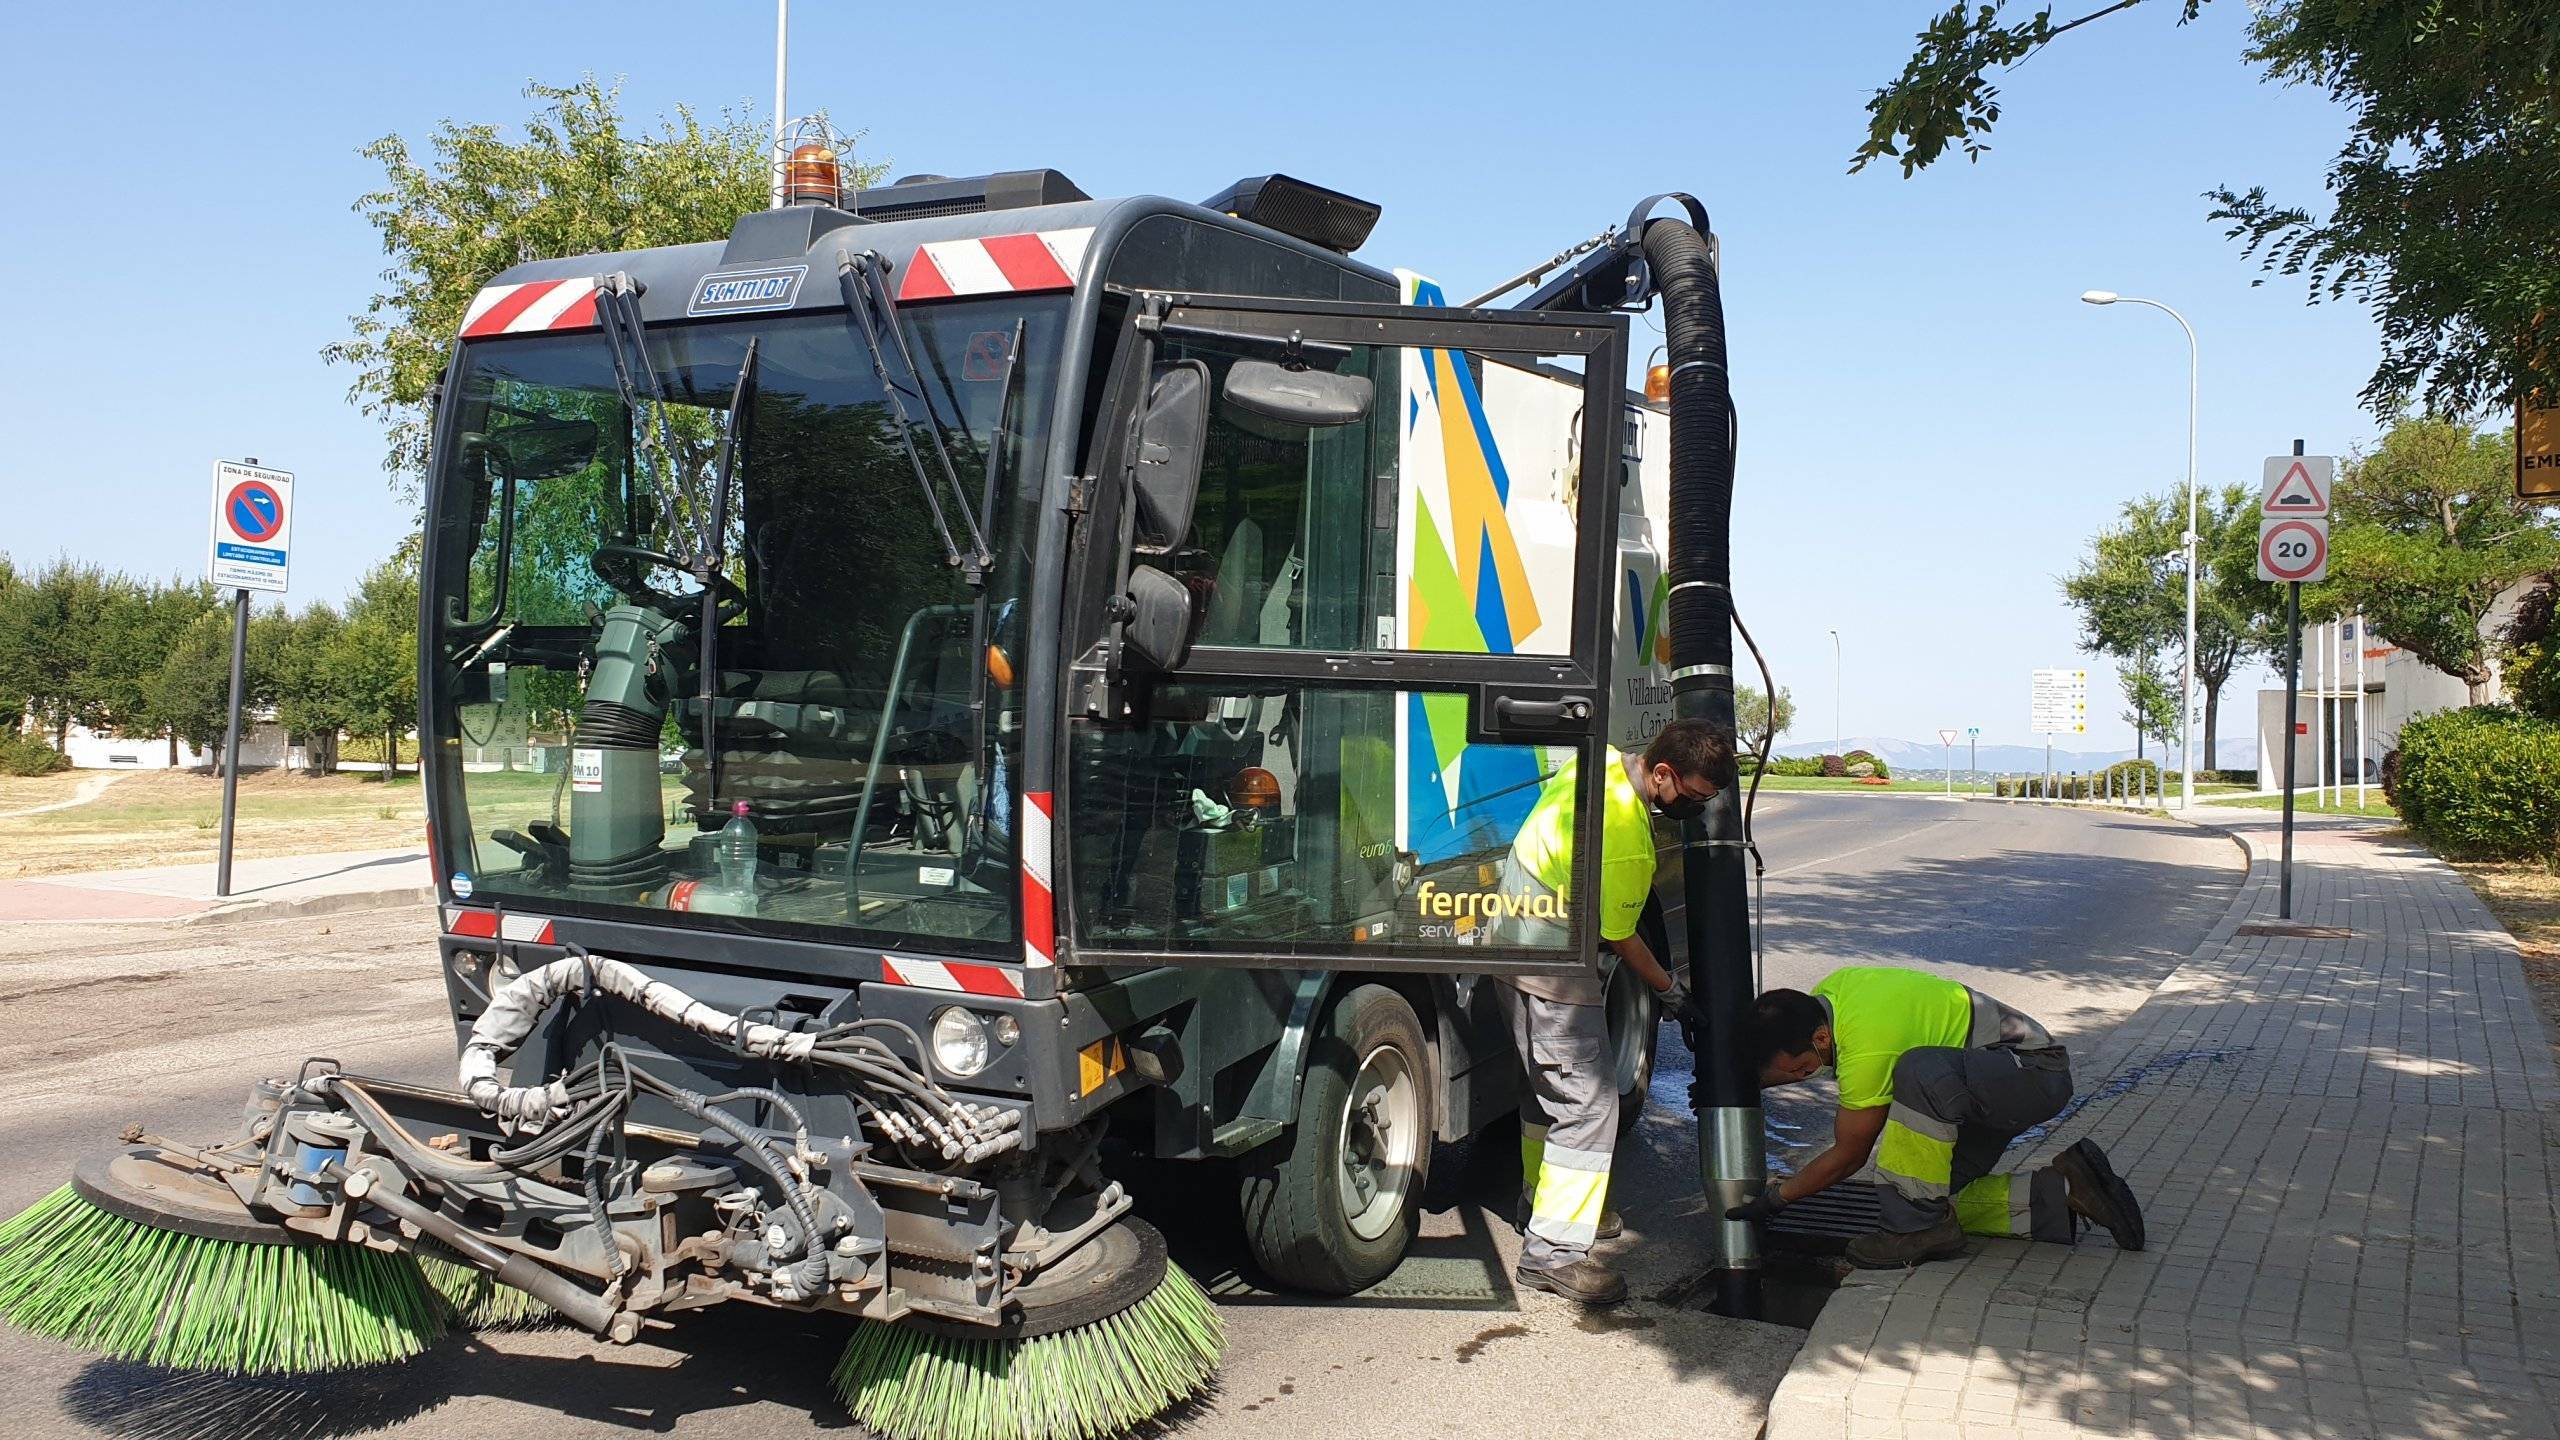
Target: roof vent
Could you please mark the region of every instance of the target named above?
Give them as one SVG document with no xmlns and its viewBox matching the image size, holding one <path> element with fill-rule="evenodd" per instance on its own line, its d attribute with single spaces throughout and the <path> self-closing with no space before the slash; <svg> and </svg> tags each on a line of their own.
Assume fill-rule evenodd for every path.
<svg viewBox="0 0 2560 1440">
<path fill-rule="evenodd" d="M 1041 169 L 956 179 L 925 175 L 908 176 L 890 185 L 859 191 L 854 209 L 866 219 L 885 222 L 1068 203 L 1092 198 L 1065 176 L 1053 170 Z"/>
<path fill-rule="evenodd" d="M 1364 244 L 1381 213 L 1381 206 L 1283 175 L 1275 174 L 1240 180 L 1206 202 L 1205 206 L 1339 253 L 1348 255 Z"/>
</svg>

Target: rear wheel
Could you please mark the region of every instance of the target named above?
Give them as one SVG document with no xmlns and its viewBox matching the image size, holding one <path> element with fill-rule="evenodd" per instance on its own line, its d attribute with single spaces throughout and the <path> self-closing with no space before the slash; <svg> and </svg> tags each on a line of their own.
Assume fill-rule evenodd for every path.
<svg viewBox="0 0 2560 1440">
<path fill-rule="evenodd" d="M 1329 1295 L 1347 1295 L 1369 1287 L 1394 1270 L 1414 1235 L 1431 1152 L 1430 1057 L 1421 1023 L 1403 996 L 1382 985 L 1361 985 L 1338 998 L 1311 1053 L 1291 1133 L 1246 1157 L 1240 1194 L 1246 1235 L 1255 1259 L 1270 1278 L 1289 1287 Z"/>
</svg>

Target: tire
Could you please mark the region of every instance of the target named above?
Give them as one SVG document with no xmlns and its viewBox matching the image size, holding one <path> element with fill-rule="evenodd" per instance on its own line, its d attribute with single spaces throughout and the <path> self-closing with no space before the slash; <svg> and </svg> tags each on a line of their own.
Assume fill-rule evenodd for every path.
<svg viewBox="0 0 2560 1440">
<path fill-rule="evenodd" d="M 1613 966 L 1605 984 L 1604 999 L 1609 1047 L 1617 1072 L 1616 1134 L 1622 1139 L 1630 1133 L 1643 1115 L 1653 1075 L 1660 1029 L 1661 1009 L 1659 999 L 1623 964 Z"/>
<path fill-rule="evenodd" d="M 1403 996 L 1383 985 L 1353 987 L 1335 1002 L 1313 1047 L 1292 1130 L 1244 1159 L 1239 1199 L 1248 1245 L 1260 1269 L 1281 1286 L 1327 1296 L 1352 1295 L 1385 1278 L 1401 1261 L 1415 1233 L 1432 1149 L 1434 1065 L 1421 1022 Z M 1365 1118 L 1373 1111 L 1388 1123 L 1382 1132 Z M 1371 1161 L 1351 1166 L 1354 1152 Z M 1369 1095 L 1354 1095 L 1355 1078 Z"/>
</svg>

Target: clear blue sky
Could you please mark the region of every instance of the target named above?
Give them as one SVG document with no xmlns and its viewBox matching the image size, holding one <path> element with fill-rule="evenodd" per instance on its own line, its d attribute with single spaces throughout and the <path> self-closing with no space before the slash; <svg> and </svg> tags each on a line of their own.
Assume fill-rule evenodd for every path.
<svg viewBox="0 0 2560 1440">
<path fill-rule="evenodd" d="M 2246 8 L 2225 0 L 2183 30 L 2166 0 L 2094 25 L 2002 80 L 2007 117 L 1982 164 L 1845 175 L 1869 90 L 1896 71 L 1934 0 L 1810 7 L 1704 3 L 1614 11 L 1488 3 L 996 7 L 977 12 L 803 1 L 795 7 L 792 103 L 868 129 L 865 157 L 952 175 L 1050 165 L 1095 193 L 1204 197 L 1232 178 L 1281 169 L 1385 204 L 1367 259 L 1426 270 L 1465 294 L 1596 231 L 1657 188 L 1698 193 L 1723 233 L 1735 386 L 1744 421 L 1735 540 L 1740 605 L 1800 706 L 1797 740 L 1831 733 L 1831 627 L 1846 637 L 1845 730 L 1923 740 L 1946 724 L 2025 744 L 2029 669 L 2082 662 L 2053 578 L 2126 496 L 2183 484 L 2185 346 L 2166 315 L 2076 302 L 2091 287 L 2163 298 L 2188 313 L 2204 342 L 2203 476 L 2246 483 L 2297 435 L 2340 454 L 2374 433 L 2354 398 L 2374 359 L 2373 326 L 2355 307 L 2305 308 L 2299 288 L 2257 274 L 2203 217 L 2208 186 L 2258 183 L 2313 203 L 2345 122 L 2320 96 L 2265 87 L 2239 58 Z M 409 525 L 381 470 L 379 429 L 344 400 L 350 375 L 318 358 L 372 292 L 383 257 L 351 203 L 377 176 L 357 150 L 387 132 L 422 138 L 440 119 L 520 121 L 527 79 L 621 78 L 629 111 L 770 109 L 771 4 L 140 7 L 107 3 L 19 11 L 0 89 L 10 142 L 0 161 L 8 451 L 0 463 L 0 549 L 28 561 L 63 551 L 138 572 L 200 569 L 210 461 L 249 454 L 299 473 L 296 598 L 339 596 Z M 2105 714 L 2088 747 L 2131 744 L 2103 670 L 2092 667 Z M 2247 734 L 2253 676 L 2227 696 L 2228 731 Z"/>
</svg>

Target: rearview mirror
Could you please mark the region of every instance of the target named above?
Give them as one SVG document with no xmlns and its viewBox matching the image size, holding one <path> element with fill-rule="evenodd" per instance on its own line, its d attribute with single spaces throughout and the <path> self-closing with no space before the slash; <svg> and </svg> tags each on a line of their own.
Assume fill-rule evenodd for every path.
<svg viewBox="0 0 2560 1440">
<path fill-rule="evenodd" d="M 1137 544 L 1158 550 L 1176 544 L 1189 532 L 1204 457 L 1209 413 L 1210 382 L 1206 363 L 1195 360 L 1168 366 L 1157 373 L 1139 429 L 1134 468 Z"/>
<path fill-rule="evenodd" d="M 1152 566 L 1140 565 L 1132 570 L 1129 589 L 1121 607 L 1123 629 L 1122 652 L 1140 673 L 1161 674 L 1177 669 L 1187 657 L 1195 618 L 1191 591 L 1181 581 Z"/>
<path fill-rule="evenodd" d="M 1246 411 L 1265 418 L 1312 428 L 1331 428 L 1355 423 L 1370 414 L 1374 397 L 1373 383 L 1365 376 L 1337 374 L 1313 369 L 1292 369 L 1266 360 L 1238 360 L 1230 367 L 1224 387 L 1224 400 Z"/>
<path fill-rule="evenodd" d="M 536 481 L 558 478 L 586 468 L 595 458 L 598 440 L 597 425 L 587 420 L 539 419 L 465 437 L 465 445 L 486 452 L 504 475 L 514 479 Z"/>
</svg>

